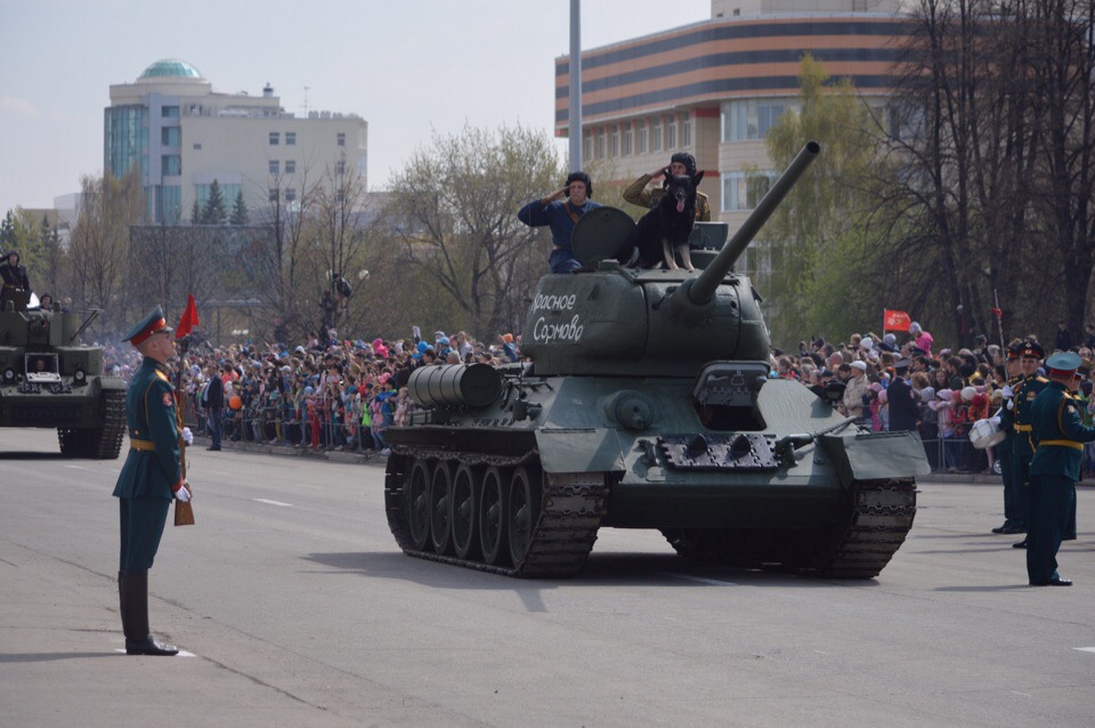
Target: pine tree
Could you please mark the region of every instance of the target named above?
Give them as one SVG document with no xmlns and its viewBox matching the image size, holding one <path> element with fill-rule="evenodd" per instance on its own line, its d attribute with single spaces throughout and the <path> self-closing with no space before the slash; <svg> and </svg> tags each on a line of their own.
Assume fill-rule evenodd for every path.
<svg viewBox="0 0 1095 728">
<path fill-rule="evenodd" d="M 242 191 L 237 193 L 233 208 L 231 217 L 229 224 L 238 226 L 247 225 L 249 222 L 249 212 L 243 196 Z"/>
<path fill-rule="evenodd" d="M 210 187 L 210 192 L 202 216 L 202 224 L 221 225 L 226 224 L 228 218 L 225 207 L 225 202 L 218 182 L 215 178 Z"/>
<path fill-rule="evenodd" d="M 197 198 L 195 198 L 192 209 L 191 216 L 191 225 L 197 225 L 202 224 L 202 215 L 200 206 Z"/>
</svg>

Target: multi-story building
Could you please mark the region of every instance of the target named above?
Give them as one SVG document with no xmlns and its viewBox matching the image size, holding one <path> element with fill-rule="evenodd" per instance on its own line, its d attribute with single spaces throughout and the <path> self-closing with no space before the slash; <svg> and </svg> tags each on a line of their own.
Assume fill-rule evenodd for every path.
<svg viewBox="0 0 1095 728">
<path fill-rule="evenodd" d="M 189 63 L 170 58 L 151 64 L 135 82 L 110 86 L 111 105 L 105 109 L 104 168 L 120 178 L 132 165 L 139 165 L 150 221 L 171 224 L 188 221 L 195 200 L 203 206 L 215 179 L 229 209 L 240 192 L 252 213 L 270 208 L 273 201 L 291 208 L 306 178 L 310 184 L 327 174 L 354 171 L 366 185 L 368 123 L 355 114 L 309 111 L 304 118 L 285 112 L 269 83 L 259 96 L 213 92 L 211 84 Z"/>
<path fill-rule="evenodd" d="M 796 108 L 801 57 L 808 52 L 835 78 L 850 77 L 860 95 L 871 105 L 883 107 L 892 88 L 891 69 L 899 51 L 897 40 L 908 30 L 899 14 L 902 0 L 712 0 L 712 16 L 709 20 L 582 52 L 582 107 L 583 161 L 612 171 L 621 183 L 668 164 L 672 152 L 689 151 L 705 174 L 701 189 L 711 198 L 713 219 L 725 220 L 735 230 L 768 187 L 766 182 L 777 174 L 767 154 L 763 136 L 785 110 Z M 569 107 L 569 55 L 556 59 L 556 135 L 567 135 Z"/>
</svg>

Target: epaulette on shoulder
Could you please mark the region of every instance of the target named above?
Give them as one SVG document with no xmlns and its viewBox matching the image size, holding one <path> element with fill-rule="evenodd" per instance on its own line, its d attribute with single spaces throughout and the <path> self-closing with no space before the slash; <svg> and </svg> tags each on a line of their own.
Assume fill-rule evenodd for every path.
<svg viewBox="0 0 1095 728">
<path fill-rule="evenodd" d="M 1047 383 L 1050 381 L 1046 378 L 1041 376 L 1037 376 L 1036 375 L 1035 380 L 1041 383 Z"/>
<path fill-rule="evenodd" d="M 160 379 L 170 384 L 170 380 L 168 376 L 162 371 L 156 370 L 156 376 Z"/>
</svg>

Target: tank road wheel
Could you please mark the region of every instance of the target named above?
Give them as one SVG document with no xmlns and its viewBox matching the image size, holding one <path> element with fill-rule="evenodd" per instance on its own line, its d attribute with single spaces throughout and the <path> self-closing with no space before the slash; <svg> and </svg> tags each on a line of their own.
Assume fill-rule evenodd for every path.
<svg viewBox="0 0 1095 728">
<path fill-rule="evenodd" d="M 452 472 L 449 463 L 440 460 L 435 466 L 432 479 L 429 498 L 430 508 L 430 536 L 434 552 L 442 555 L 448 553 L 451 547 L 451 523 L 450 512 L 452 496 Z"/>
<path fill-rule="evenodd" d="M 538 469 L 522 466 L 515 469 L 510 483 L 506 514 L 506 524 L 510 555 L 514 566 L 520 566 L 530 545 L 533 531 L 539 516 L 541 501 L 541 492 L 540 473 Z"/>
<path fill-rule="evenodd" d="M 416 459 L 412 466 L 408 481 L 406 492 L 407 502 L 407 517 L 413 548 L 420 551 L 425 549 L 430 540 L 430 505 L 429 501 L 431 477 L 429 465 L 425 460 Z"/>
<path fill-rule="evenodd" d="M 489 466 L 484 474 L 480 502 L 478 508 L 478 521 L 480 540 L 484 562 L 491 565 L 498 565 L 504 561 L 506 553 L 505 543 L 506 539 L 505 518 L 505 492 L 508 480 L 497 466 Z"/>
<path fill-rule="evenodd" d="M 476 504 L 475 493 L 478 480 L 475 470 L 467 464 L 461 464 L 457 469 L 453 478 L 449 520 L 451 527 L 453 545 L 456 556 L 461 559 L 477 559 L 479 555 L 479 547 L 476 528 Z"/>
</svg>

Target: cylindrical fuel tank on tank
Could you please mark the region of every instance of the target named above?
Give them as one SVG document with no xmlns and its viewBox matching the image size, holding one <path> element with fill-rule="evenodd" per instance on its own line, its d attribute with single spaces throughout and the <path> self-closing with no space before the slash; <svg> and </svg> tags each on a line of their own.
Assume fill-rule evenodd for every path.
<svg viewBox="0 0 1095 728">
<path fill-rule="evenodd" d="M 485 364 L 473 364 L 469 365 L 441 365 L 421 367 L 415 370 L 409 379 L 408 386 L 411 395 L 416 402 L 423 406 L 454 407 L 486 407 L 497 399 L 501 391 L 501 377 L 492 366 Z"/>
</svg>

